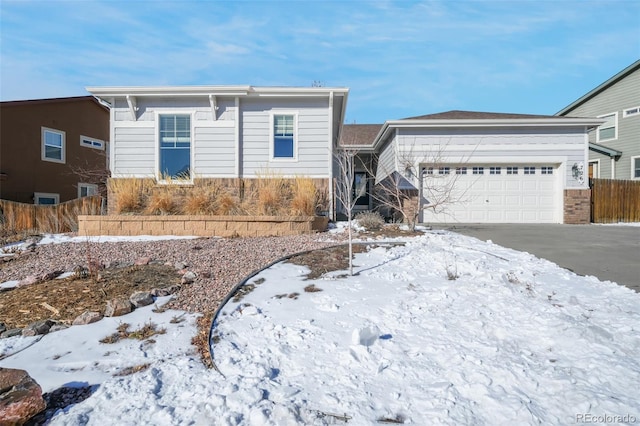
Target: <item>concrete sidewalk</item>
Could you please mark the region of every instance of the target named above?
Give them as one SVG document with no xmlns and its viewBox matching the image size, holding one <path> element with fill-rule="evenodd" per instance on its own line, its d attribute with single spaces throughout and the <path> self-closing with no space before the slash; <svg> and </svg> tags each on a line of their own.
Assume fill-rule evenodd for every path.
<svg viewBox="0 0 640 426">
<path fill-rule="evenodd" d="M 499 245 L 530 253 L 538 257 L 549 260 L 580 275 L 592 275 L 603 281 L 608 280 L 624 285 L 640 293 L 640 226 L 532 224 L 459 224 L 455 225 L 433 225 L 433 229 L 445 229 L 485 241 L 490 240 Z"/>
</svg>

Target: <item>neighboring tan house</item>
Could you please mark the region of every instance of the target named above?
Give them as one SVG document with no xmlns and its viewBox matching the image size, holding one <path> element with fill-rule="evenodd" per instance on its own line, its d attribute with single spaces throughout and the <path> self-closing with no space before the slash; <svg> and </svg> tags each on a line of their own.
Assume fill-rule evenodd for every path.
<svg viewBox="0 0 640 426">
<path fill-rule="evenodd" d="M 557 113 L 556 116 L 577 117 L 598 117 L 607 121 L 589 133 L 589 176 L 595 178 L 628 180 L 633 179 L 640 179 L 640 59 L 589 92 Z"/>
<path fill-rule="evenodd" d="M 329 193 L 328 200 L 334 199 L 332 181 L 336 174 L 333 158 L 333 149 L 337 144 L 344 117 L 348 93 L 347 88 L 313 87 L 257 87 L 242 86 L 115 87 L 89 87 L 88 91 L 111 105 L 110 166 L 112 179 L 136 177 L 141 178 L 152 178 L 161 183 L 170 179 L 181 178 L 182 183 L 190 184 L 195 179 L 251 179 L 271 173 L 286 177 L 304 176 L 312 178 Z M 331 202 L 324 213 L 331 215 L 334 207 Z"/>
<path fill-rule="evenodd" d="M 98 182 L 77 176 L 78 168 L 96 175 L 107 169 L 107 150 L 109 135 L 109 109 L 92 96 L 28 100 L 0 102 L 0 199 L 37 204 L 55 204 L 98 192 Z"/>
<path fill-rule="evenodd" d="M 420 194 L 424 206 L 420 222 L 477 223 L 589 223 L 590 193 L 586 176 L 588 131 L 604 122 L 600 119 L 459 111 L 441 113 L 388 121 L 381 125 L 345 125 L 342 143 L 359 149 L 363 154 L 363 164 L 372 161 L 375 167 L 371 179 L 378 185 L 385 180 L 400 177 L 397 181 L 407 190 Z M 436 180 L 440 186 L 443 182 L 453 182 L 448 196 L 457 202 L 438 204 L 435 200 L 441 196 L 434 191 Z M 356 166 L 356 170 L 363 172 L 367 167 Z M 372 209 L 376 203 L 366 199 Z"/>
</svg>

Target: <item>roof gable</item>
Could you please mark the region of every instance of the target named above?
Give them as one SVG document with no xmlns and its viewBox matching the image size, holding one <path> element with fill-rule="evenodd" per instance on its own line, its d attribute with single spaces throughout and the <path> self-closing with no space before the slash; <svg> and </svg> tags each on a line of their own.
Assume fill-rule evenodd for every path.
<svg viewBox="0 0 640 426">
<path fill-rule="evenodd" d="M 342 130 L 340 144 L 346 146 L 372 146 L 375 139 L 383 125 L 381 124 L 345 124 Z"/>
<path fill-rule="evenodd" d="M 405 118 L 401 120 L 480 120 L 485 119 L 489 120 L 494 119 L 511 119 L 534 118 L 550 118 L 554 116 L 542 115 L 506 113 L 484 112 L 456 110 L 451 110 L 451 111 Z"/>
</svg>

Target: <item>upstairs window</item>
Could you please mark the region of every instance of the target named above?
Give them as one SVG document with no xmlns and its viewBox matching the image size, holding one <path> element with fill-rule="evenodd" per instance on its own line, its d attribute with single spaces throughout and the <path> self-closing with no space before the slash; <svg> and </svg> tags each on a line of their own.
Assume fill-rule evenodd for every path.
<svg viewBox="0 0 640 426">
<path fill-rule="evenodd" d="M 65 132 L 48 128 L 42 127 L 42 149 L 41 158 L 43 161 L 47 161 L 61 163 L 65 163 Z"/>
<path fill-rule="evenodd" d="M 623 116 L 624 118 L 632 116 L 640 115 L 640 106 L 635 106 L 637 107 L 629 108 L 625 109 L 623 112 Z"/>
<path fill-rule="evenodd" d="M 104 150 L 104 142 L 100 140 L 84 136 L 80 136 L 80 144 L 81 146 L 100 150 Z"/>
<path fill-rule="evenodd" d="M 295 115 L 291 114 L 279 114 L 273 116 L 273 158 L 284 159 L 288 158 L 292 159 L 295 158 Z"/>
<path fill-rule="evenodd" d="M 191 147 L 191 134 L 190 115 L 186 114 L 179 115 L 159 115 L 159 139 L 160 143 L 159 164 L 159 174 L 162 179 L 172 178 L 173 179 L 190 179 Z"/>
<path fill-rule="evenodd" d="M 597 130 L 597 142 L 617 139 L 617 112 L 600 116 L 598 118 L 606 119 L 606 122 L 599 126 Z"/>
</svg>

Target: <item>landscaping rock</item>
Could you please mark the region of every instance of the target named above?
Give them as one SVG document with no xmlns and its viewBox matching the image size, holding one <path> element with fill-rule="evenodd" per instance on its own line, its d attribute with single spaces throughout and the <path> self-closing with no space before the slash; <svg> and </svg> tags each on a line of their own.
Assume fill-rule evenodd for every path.
<svg viewBox="0 0 640 426">
<path fill-rule="evenodd" d="M 41 387 L 30 377 L 26 371 L 17 369 L 0 368 L 0 417 L 3 425 L 21 425 L 27 422 L 31 418 L 46 408 L 46 404 L 43 398 Z"/>
<path fill-rule="evenodd" d="M 52 325 L 49 331 L 49 333 L 51 333 L 69 328 L 69 326 L 65 324 L 60 322 L 56 322 L 56 323 Z"/>
<path fill-rule="evenodd" d="M 133 293 L 129 299 L 136 308 L 150 305 L 155 301 L 151 293 L 142 291 Z"/>
<path fill-rule="evenodd" d="M 170 295 L 176 293 L 181 287 L 178 285 L 174 285 L 170 286 L 161 288 L 155 288 L 151 290 L 151 294 L 156 297 L 162 297 Z"/>
<path fill-rule="evenodd" d="M 129 313 L 133 311 L 134 307 L 128 298 L 120 297 L 122 298 L 113 299 L 108 301 L 105 311 L 105 316 L 110 317 L 117 316 L 121 316 Z"/>
<path fill-rule="evenodd" d="M 48 281 L 54 279 L 62 274 L 64 272 L 61 270 L 56 270 L 44 274 L 38 279 L 41 281 Z"/>
<path fill-rule="evenodd" d="M 35 284 L 35 283 L 39 282 L 39 277 L 34 275 L 30 275 L 23 279 L 18 282 L 17 287 L 22 287 Z"/>
<path fill-rule="evenodd" d="M 22 330 L 22 336 L 30 336 L 43 335 L 49 333 L 51 326 L 54 325 L 54 322 L 50 320 L 40 320 L 29 325 Z"/>
<path fill-rule="evenodd" d="M 181 284 L 190 284 L 194 282 L 197 277 L 197 275 L 196 273 L 191 271 L 187 271 L 182 277 L 181 282 Z"/>
<path fill-rule="evenodd" d="M 135 266 L 141 266 L 148 265 L 151 261 L 151 257 L 140 257 L 142 258 L 138 258 L 134 263 Z"/>
<path fill-rule="evenodd" d="M 4 323 L 0 323 L 0 333 L 4 332 L 5 330 L 6 332 L 6 327 Z"/>
<path fill-rule="evenodd" d="M 174 267 L 177 271 L 182 270 L 188 267 L 188 265 L 186 263 L 182 262 L 175 262 Z"/>
<path fill-rule="evenodd" d="M 72 325 L 84 325 L 93 323 L 98 321 L 102 319 L 103 315 L 97 312 L 85 311 L 84 313 L 74 319 Z"/>
<path fill-rule="evenodd" d="M 22 335 L 22 329 L 20 328 L 13 328 L 15 329 L 10 329 L 5 331 L 0 334 L 0 338 L 8 338 Z"/>
</svg>

